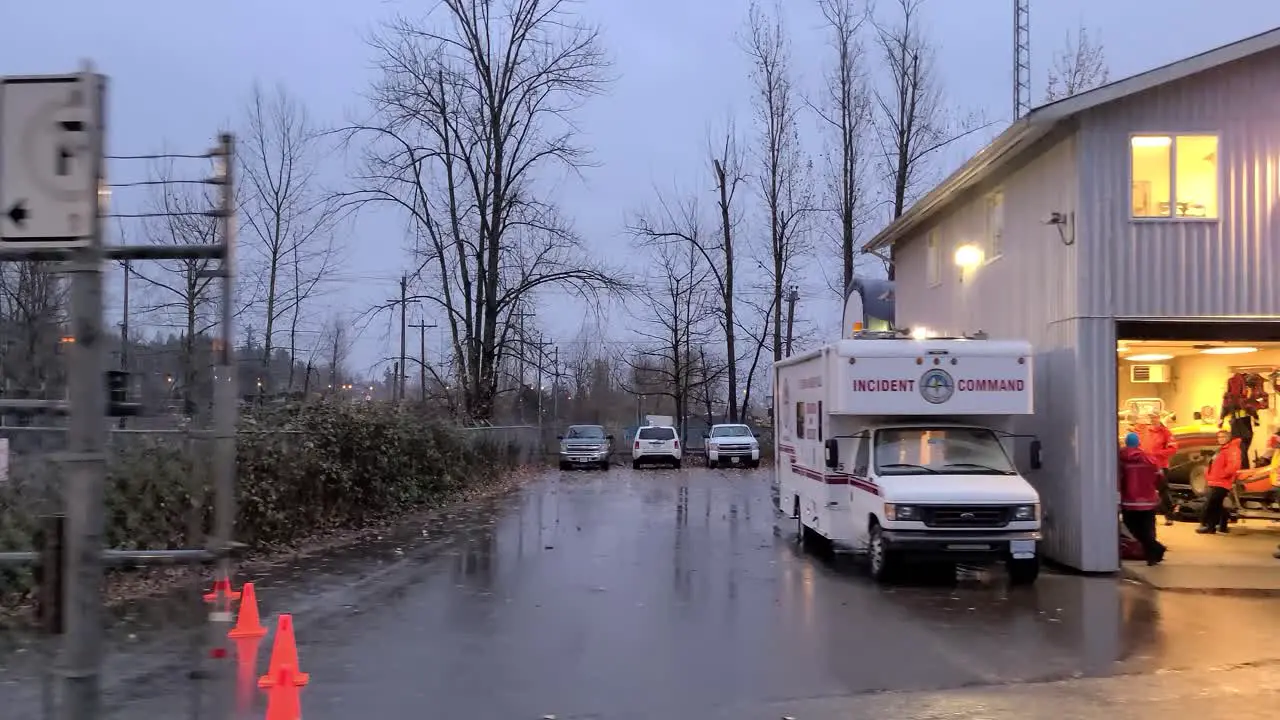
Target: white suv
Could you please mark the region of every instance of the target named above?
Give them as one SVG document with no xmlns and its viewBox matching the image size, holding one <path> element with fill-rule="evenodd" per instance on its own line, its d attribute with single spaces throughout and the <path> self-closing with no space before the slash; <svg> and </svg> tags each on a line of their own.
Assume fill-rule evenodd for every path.
<svg viewBox="0 0 1280 720">
<path fill-rule="evenodd" d="M 663 463 L 670 464 L 678 470 L 682 464 L 682 450 L 676 429 L 671 426 L 645 426 L 638 429 L 633 442 L 633 468 L 638 469 L 642 463 Z"/>
<path fill-rule="evenodd" d="M 712 426 L 704 437 L 707 467 L 713 469 L 719 464 L 742 465 L 753 468 L 758 468 L 760 463 L 760 451 L 758 434 L 753 432 L 748 425 L 741 424 L 718 424 Z"/>
</svg>

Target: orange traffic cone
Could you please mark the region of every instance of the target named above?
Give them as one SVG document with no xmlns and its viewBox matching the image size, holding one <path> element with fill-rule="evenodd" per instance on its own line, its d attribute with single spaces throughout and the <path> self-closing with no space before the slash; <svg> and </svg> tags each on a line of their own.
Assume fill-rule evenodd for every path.
<svg viewBox="0 0 1280 720">
<path fill-rule="evenodd" d="M 239 600 L 242 593 L 233 591 L 229 577 L 224 576 L 215 580 L 214 586 L 211 592 L 204 595 L 205 602 L 216 602 L 220 597 L 224 597 L 230 600 Z"/>
<path fill-rule="evenodd" d="M 255 589 L 253 583 L 248 582 L 243 585 L 241 593 L 242 598 L 237 619 L 237 624 L 228 634 L 228 638 L 261 638 L 267 634 L 267 629 L 261 625 L 258 607 L 256 601 Z"/>
<path fill-rule="evenodd" d="M 288 614 L 283 614 L 278 617 L 277 627 L 267 674 L 259 678 L 259 687 L 264 688 L 273 687 L 277 679 L 280 669 L 286 665 L 293 669 L 291 677 L 297 686 L 305 686 L 309 680 L 309 675 L 297 670 L 299 664 L 292 620 L 292 616 Z"/>
<path fill-rule="evenodd" d="M 300 684 L 297 680 L 298 675 L 290 665 L 286 664 L 275 670 L 272 676 L 272 689 L 268 697 L 266 720 L 301 720 L 300 692 L 298 688 Z"/>
</svg>

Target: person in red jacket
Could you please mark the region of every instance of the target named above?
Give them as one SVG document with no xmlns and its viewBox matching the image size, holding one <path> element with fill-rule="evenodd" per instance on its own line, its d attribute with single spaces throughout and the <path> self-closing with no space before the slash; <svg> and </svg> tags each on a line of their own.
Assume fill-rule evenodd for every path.
<svg viewBox="0 0 1280 720">
<path fill-rule="evenodd" d="M 1201 534 L 1228 533 L 1229 514 L 1224 507 L 1224 502 L 1234 486 L 1237 474 L 1242 467 L 1241 438 L 1237 429 L 1233 428 L 1230 434 L 1220 431 L 1218 437 L 1221 447 L 1214 457 L 1206 474 L 1208 489 L 1206 505 L 1203 513 L 1201 526 L 1195 531 Z"/>
<path fill-rule="evenodd" d="M 1140 438 L 1140 447 L 1154 462 L 1159 471 L 1160 510 L 1164 517 L 1166 526 L 1172 525 L 1174 521 L 1173 509 L 1174 505 L 1168 486 L 1167 473 L 1172 456 L 1177 452 L 1178 446 L 1171 431 L 1162 421 L 1159 414 L 1152 412 L 1140 421 L 1136 428 Z"/>
<path fill-rule="evenodd" d="M 1160 504 L 1159 485 L 1159 472 L 1154 460 L 1141 449 L 1139 434 L 1130 431 L 1125 438 L 1125 447 L 1119 451 L 1119 478 L 1122 520 L 1126 528 L 1142 546 L 1149 565 L 1156 565 L 1164 559 L 1167 548 L 1156 539 L 1156 511 Z"/>
</svg>

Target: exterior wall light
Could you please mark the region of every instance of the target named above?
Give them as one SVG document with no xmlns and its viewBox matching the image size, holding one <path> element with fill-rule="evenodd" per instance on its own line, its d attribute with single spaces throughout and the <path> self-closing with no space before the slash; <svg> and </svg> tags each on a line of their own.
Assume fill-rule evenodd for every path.
<svg viewBox="0 0 1280 720">
<path fill-rule="evenodd" d="M 955 252 L 954 257 L 955 265 L 964 270 L 971 270 L 981 264 L 984 258 L 983 252 L 980 248 L 973 244 L 965 244 L 958 247 Z"/>
</svg>

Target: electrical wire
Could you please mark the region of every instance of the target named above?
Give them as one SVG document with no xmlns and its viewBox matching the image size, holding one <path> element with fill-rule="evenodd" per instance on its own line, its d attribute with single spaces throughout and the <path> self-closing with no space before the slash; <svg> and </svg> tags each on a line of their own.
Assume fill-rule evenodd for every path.
<svg viewBox="0 0 1280 720">
<path fill-rule="evenodd" d="M 217 153 L 192 154 L 170 153 L 163 154 L 121 155 L 108 155 L 104 157 L 109 160 L 146 160 L 169 159 L 209 159 L 217 156 Z"/>
</svg>

